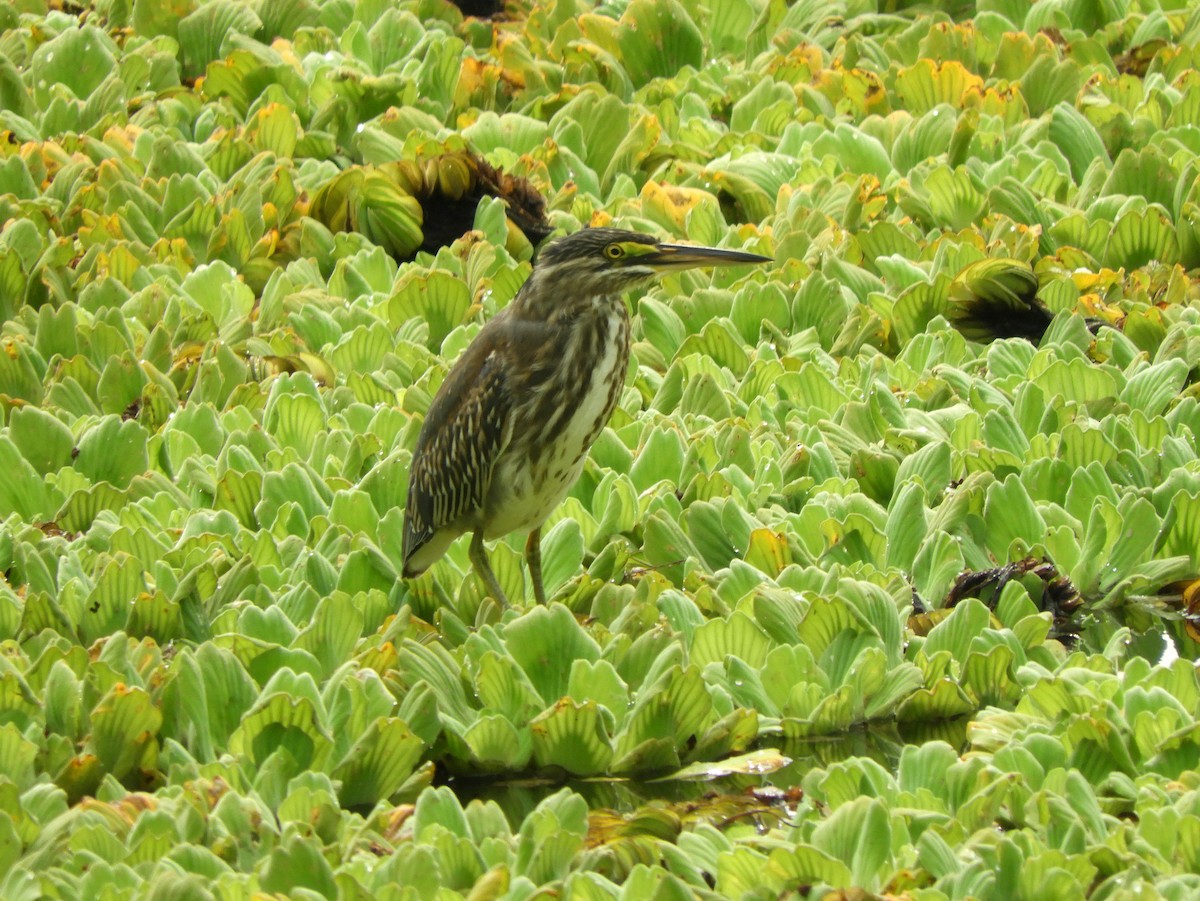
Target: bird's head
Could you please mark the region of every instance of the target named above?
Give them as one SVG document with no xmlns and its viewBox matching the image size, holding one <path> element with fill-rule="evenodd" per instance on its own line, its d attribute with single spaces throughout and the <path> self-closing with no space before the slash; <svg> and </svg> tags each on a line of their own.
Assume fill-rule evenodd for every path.
<svg viewBox="0 0 1200 901">
<path fill-rule="evenodd" d="M 675 270 L 697 267 L 769 262 L 770 258 L 740 251 L 662 242 L 651 236 L 621 229 L 603 227 L 585 229 L 554 241 L 541 250 L 535 264 L 534 276 L 541 291 L 553 286 L 565 296 L 588 297 L 617 295 L 658 275 Z"/>
</svg>

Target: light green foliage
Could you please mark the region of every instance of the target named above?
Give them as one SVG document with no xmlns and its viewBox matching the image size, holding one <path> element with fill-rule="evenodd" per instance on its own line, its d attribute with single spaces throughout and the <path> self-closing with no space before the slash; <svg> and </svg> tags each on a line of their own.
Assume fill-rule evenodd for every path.
<svg viewBox="0 0 1200 901">
<path fill-rule="evenodd" d="M 96 0 L 85 8 L 25 0 L 0 12 L 0 898 L 345 899 L 811 897 L 842 888 L 918 899 L 1191 898 L 1200 893 L 1200 697 L 1195 644 L 1160 589 L 1200 574 L 1200 408 L 1192 384 L 1199 361 L 1200 18 L 1187 2 L 1019 0 L 915 4 L 858 0 L 514 0 L 495 22 L 466 17 L 444 0 Z M 632 298 L 634 345 L 626 391 L 570 496 L 543 529 L 548 606 L 497 611 L 473 574 L 462 542 L 420 579 L 401 581 L 402 516 L 411 450 L 448 365 L 529 276 L 532 248 L 492 197 L 477 206 L 471 233 L 432 253 L 416 249 L 443 224 L 444 202 L 417 203 L 420 185 L 462 197 L 467 149 L 540 192 L 556 229 L 612 222 L 663 236 L 772 254 L 772 266 L 678 273 Z M 584 783 L 506 809 L 430 783 L 523 775 L 711 779 L 726 772 L 738 788 L 768 780 L 803 788 L 779 807 L 752 795 L 615 812 L 608 783 Z M 1042 558 L 1084 598 L 1072 647 L 1035 571 L 947 602 L 959 574 Z M 997 336 L 971 305 L 983 298 L 1015 315 L 1037 303 L 1036 340 Z M 529 597 L 518 535 L 492 550 L 495 572 L 510 598 Z"/>
</svg>

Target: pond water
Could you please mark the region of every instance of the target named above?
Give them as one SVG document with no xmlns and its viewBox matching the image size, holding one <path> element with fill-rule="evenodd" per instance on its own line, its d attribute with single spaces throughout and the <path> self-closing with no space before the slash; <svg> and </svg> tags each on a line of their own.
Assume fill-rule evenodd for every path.
<svg viewBox="0 0 1200 901">
<path fill-rule="evenodd" d="M 962 717 L 951 720 L 918 724 L 874 724 L 842 734 L 791 740 L 766 735 L 757 747 L 775 749 L 792 762 L 770 774 L 725 776 L 706 780 L 640 777 L 557 778 L 552 774 L 497 778 L 455 775 L 443 780 L 464 804 L 475 799 L 496 801 L 514 824 L 521 821 L 541 800 L 565 787 L 581 795 L 593 810 L 606 809 L 629 814 L 649 804 L 665 804 L 688 812 L 698 805 L 706 808 L 728 806 L 735 816 L 741 799 L 771 803 L 785 799 L 790 790 L 796 789 L 810 770 L 854 757 L 868 757 L 895 774 L 904 746 L 942 740 L 961 752 L 967 749 L 966 729 L 970 718 Z"/>
</svg>

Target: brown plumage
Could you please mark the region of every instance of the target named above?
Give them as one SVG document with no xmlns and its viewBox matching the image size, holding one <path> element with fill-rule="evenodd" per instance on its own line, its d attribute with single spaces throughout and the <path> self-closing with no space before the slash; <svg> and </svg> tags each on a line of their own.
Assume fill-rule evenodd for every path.
<svg viewBox="0 0 1200 901">
<path fill-rule="evenodd" d="M 646 234 L 597 227 L 555 241 L 542 251 L 533 273 L 510 304 L 487 323 L 448 373 L 427 413 L 412 460 L 404 533 L 404 577 L 417 576 L 440 558 L 459 535 L 471 530 L 470 559 L 489 591 L 502 604 L 508 603 L 488 562 L 482 541 L 529 529 L 526 554 L 537 602 L 545 603 L 540 560 L 540 526 L 577 480 L 589 448 L 610 418 L 623 389 L 630 345 L 630 323 L 623 292 L 665 270 L 694 266 L 762 262 L 768 258 L 740 252 L 660 243 Z"/>
</svg>

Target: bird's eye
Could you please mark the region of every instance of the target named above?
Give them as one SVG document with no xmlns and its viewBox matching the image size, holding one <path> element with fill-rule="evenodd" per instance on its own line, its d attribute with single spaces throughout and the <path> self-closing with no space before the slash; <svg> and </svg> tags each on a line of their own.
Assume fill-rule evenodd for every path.
<svg viewBox="0 0 1200 901">
<path fill-rule="evenodd" d="M 623 257 L 625 253 L 624 249 L 618 244 L 609 244 L 604 249 L 605 256 L 613 260 Z"/>
</svg>

